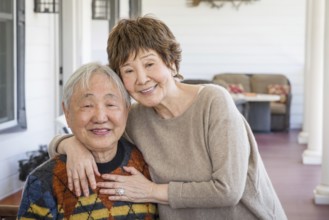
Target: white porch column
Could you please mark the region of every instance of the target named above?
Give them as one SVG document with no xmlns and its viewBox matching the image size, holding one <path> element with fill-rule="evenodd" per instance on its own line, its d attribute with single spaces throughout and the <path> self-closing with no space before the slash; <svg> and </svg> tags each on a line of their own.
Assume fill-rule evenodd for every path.
<svg viewBox="0 0 329 220">
<path fill-rule="evenodd" d="M 323 96 L 323 112 L 325 113 L 323 116 L 323 135 L 323 140 L 322 163 L 322 170 L 321 181 L 320 185 L 318 185 L 314 191 L 315 201 L 316 204 L 325 204 L 329 205 L 329 134 L 329 114 L 328 116 L 329 108 L 329 86 L 328 88 L 329 82 L 329 63 L 325 61 L 324 68 L 324 85 Z M 325 27 L 325 60 L 329 60 L 329 2 L 326 2 L 325 10 L 325 16 L 326 20 Z"/>
<path fill-rule="evenodd" d="M 312 0 L 312 11 L 311 13 L 313 18 L 311 24 L 311 36 L 310 59 L 310 76 L 308 80 L 309 82 L 309 97 L 311 97 L 309 101 L 310 109 L 310 116 L 309 120 L 308 133 L 308 147 L 303 153 L 303 164 L 321 164 L 322 148 L 322 115 L 323 107 L 322 109 L 323 85 L 323 63 L 324 56 L 323 52 L 324 42 L 324 14 L 325 0 Z"/>
<path fill-rule="evenodd" d="M 87 62 L 90 62 L 92 53 L 91 46 L 91 26 L 92 22 L 91 13 L 91 0 L 66 0 L 62 2 L 63 6 L 62 17 L 62 31 L 63 29 L 62 38 L 62 43 L 63 47 L 62 49 L 63 71 L 63 82 L 65 83 L 69 77 L 78 67 Z"/>
<path fill-rule="evenodd" d="M 305 58 L 304 79 L 304 93 L 303 114 L 303 122 L 302 131 L 299 133 L 298 138 L 298 143 L 301 144 L 307 144 L 308 142 L 308 131 L 310 114 L 310 106 L 309 102 L 310 102 L 309 94 L 310 88 L 309 90 L 310 85 L 309 81 L 310 75 L 311 45 L 312 47 L 312 18 L 313 20 L 312 11 L 312 0 L 308 0 L 307 2 L 306 9 L 306 24 L 305 45 Z"/>
<path fill-rule="evenodd" d="M 91 37 L 92 35 L 92 7 L 91 9 L 92 1 L 90 0 L 77 0 L 77 2 L 79 10 L 77 14 L 77 21 L 79 21 L 78 29 L 77 34 L 77 38 L 78 42 L 77 43 L 80 49 L 77 50 L 79 58 L 79 64 L 81 65 L 91 61 L 92 47 Z"/>
</svg>

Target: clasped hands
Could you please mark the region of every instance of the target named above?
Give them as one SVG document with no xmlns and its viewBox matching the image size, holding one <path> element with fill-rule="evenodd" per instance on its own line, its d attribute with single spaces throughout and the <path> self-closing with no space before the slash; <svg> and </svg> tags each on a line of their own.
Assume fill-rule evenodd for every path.
<svg viewBox="0 0 329 220">
<path fill-rule="evenodd" d="M 106 181 L 96 183 L 95 176 L 93 173 L 78 173 L 79 178 L 73 176 L 69 177 L 69 182 L 74 183 L 69 185 L 70 190 L 75 191 L 77 196 L 81 196 L 80 184 L 82 189 L 85 196 L 89 196 L 88 181 L 92 189 L 100 188 L 100 193 L 103 194 L 108 195 L 110 200 L 115 201 L 126 201 L 138 203 L 150 201 L 153 189 L 155 184 L 147 179 L 137 170 L 133 167 L 122 167 L 125 171 L 131 174 L 130 176 L 117 175 L 113 174 L 104 174 L 100 176 Z"/>
<path fill-rule="evenodd" d="M 88 183 L 92 189 L 100 188 L 100 193 L 108 195 L 110 200 L 115 201 L 126 201 L 139 203 L 140 202 L 148 202 L 152 201 L 152 196 L 153 190 L 156 184 L 147 179 L 143 174 L 133 167 L 123 167 L 123 169 L 131 175 L 126 176 L 111 174 L 105 174 L 101 175 L 98 170 L 97 165 L 93 156 L 90 151 L 75 142 L 73 146 L 80 146 L 78 147 L 65 148 L 65 152 L 68 154 L 67 161 L 68 186 L 71 191 L 74 191 L 77 196 L 81 196 L 83 191 L 84 196 L 89 196 L 89 190 Z M 105 181 L 96 183 L 95 175 L 102 177 Z M 75 139 L 74 137 L 69 139 Z M 122 192 L 124 193 L 117 193 Z"/>
</svg>

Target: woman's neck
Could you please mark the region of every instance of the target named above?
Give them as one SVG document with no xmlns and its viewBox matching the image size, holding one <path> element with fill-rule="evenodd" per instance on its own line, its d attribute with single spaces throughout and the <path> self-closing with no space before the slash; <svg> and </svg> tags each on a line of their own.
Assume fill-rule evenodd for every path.
<svg viewBox="0 0 329 220">
<path fill-rule="evenodd" d="M 158 105 L 154 107 L 153 107 L 156 113 L 161 117 L 165 119 L 168 119 L 177 117 L 183 114 L 192 104 L 197 96 L 199 91 L 202 86 L 198 85 L 189 85 L 181 83 L 176 83 L 177 87 L 177 89 L 171 93 L 173 95 L 169 95 L 163 102 Z"/>
<path fill-rule="evenodd" d="M 111 161 L 115 156 L 117 152 L 117 146 L 114 148 L 109 149 L 111 150 L 103 151 L 92 151 L 93 156 L 94 156 L 96 163 L 105 163 Z"/>
</svg>

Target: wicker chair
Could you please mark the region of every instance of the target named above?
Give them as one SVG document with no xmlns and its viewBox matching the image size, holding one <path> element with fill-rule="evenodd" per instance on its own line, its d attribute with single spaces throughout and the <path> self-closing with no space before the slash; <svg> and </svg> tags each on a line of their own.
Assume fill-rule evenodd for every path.
<svg viewBox="0 0 329 220">
<path fill-rule="evenodd" d="M 287 95 L 285 103 L 272 102 L 270 106 L 271 110 L 271 131 L 289 131 L 290 127 L 290 111 L 292 96 L 291 91 L 291 85 L 289 79 L 285 75 L 281 74 L 260 74 L 238 73 L 222 73 L 214 76 L 213 78 L 213 82 L 220 85 L 227 84 L 241 84 L 243 87 L 245 92 L 252 93 L 268 93 L 268 86 L 271 84 L 276 84 L 287 85 L 290 89 L 289 93 Z"/>
</svg>

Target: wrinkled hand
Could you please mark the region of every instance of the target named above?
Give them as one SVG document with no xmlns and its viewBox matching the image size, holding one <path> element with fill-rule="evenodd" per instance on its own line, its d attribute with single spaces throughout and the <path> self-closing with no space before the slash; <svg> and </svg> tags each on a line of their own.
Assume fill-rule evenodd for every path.
<svg viewBox="0 0 329 220">
<path fill-rule="evenodd" d="M 89 196 L 89 192 L 88 181 L 92 189 L 96 188 L 95 174 L 100 176 L 95 160 L 93 156 L 90 151 L 86 148 L 85 148 L 74 136 L 64 140 L 60 143 L 60 147 L 66 152 L 67 156 L 67 164 L 66 164 L 68 179 L 68 186 L 70 190 L 74 189 L 77 196 L 81 196 L 81 188 L 85 196 Z"/>
<path fill-rule="evenodd" d="M 125 171 L 131 174 L 131 176 L 126 176 L 111 174 L 103 174 L 102 176 L 104 180 L 108 180 L 110 182 L 98 182 L 97 185 L 100 189 L 101 187 L 100 193 L 109 195 L 109 199 L 113 201 L 126 201 L 138 203 L 141 202 L 154 202 L 153 194 L 153 190 L 156 184 L 147 179 L 145 176 L 133 167 L 124 167 Z M 116 190 L 121 188 L 125 190 L 124 195 L 117 195 Z"/>
</svg>

